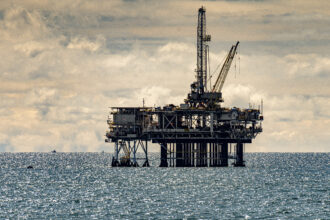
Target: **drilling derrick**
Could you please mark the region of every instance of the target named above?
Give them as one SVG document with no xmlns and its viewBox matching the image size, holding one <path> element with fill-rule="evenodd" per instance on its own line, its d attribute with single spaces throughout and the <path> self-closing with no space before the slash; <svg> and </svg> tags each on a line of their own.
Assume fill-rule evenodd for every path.
<svg viewBox="0 0 330 220">
<path fill-rule="evenodd" d="M 206 106 L 211 100 L 221 102 L 222 100 L 221 98 L 222 96 L 220 92 L 208 92 L 207 89 L 208 65 L 209 49 L 207 42 L 211 41 L 211 35 L 206 35 L 206 23 L 205 8 L 201 7 L 198 12 L 197 38 L 197 59 L 196 78 L 196 82 L 191 84 L 191 91 L 186 100 L 184 101 L 192 107 L 197 107 Z"/>
<path fill-rule="evenodd" d="M 211 36 L 210 35 L 206 35 L 206 23 L 205 10 L 203 7 L 199 9 L 198 19 L 197 36 L 197 67 L 196 71 L 197 75 L 197 91 L 195 91 L 199 94 L 203 94 L 205 92 L 207 84 L 207 63 L 208 49 L 208 45 L 205 43 L 211 40 Z"/>
<path fill-rule="evenodd" d="M 246 166 L 243 157 L 245 144 L 250 143 L 262 130 L 262 124 L 263 116 L 259 109 L 247 108 L 249 109 L 225 108 L 219 105 L 223 101 L 221 92 L 231 65 L 236 53 L 239 42 L 232 46 L 218 75 L 216 82 L 208 91 L 207 87 L 208 71 L 208 57 L 209 47 L 207 43 L 211 40 L 211 36 L 206 34 L 206 23 L 205 8 L 201 7 L 198 11 L 197 38 L 197 56 L 196 81 L 191 84 L 191 90 L 183 104 L 176 106 L 171 104 L 163 107 L 112 107 L 108 120 L 109 130 L 106 134 L 106 142 L 113 142 L 115 146 L 115 152 L 112 162 L 112 166 L 139 166 L 138 160 L 144 160 L 143 166 L 149 166 L 148 155 L 148 142 L 151 141 L 160 145 L 160 167 L 204 167 L 208 166 L 219 167 L 225 167 L 229 165 L 229 159 L 234 159 L 233 166 Z M 145 158 L 137 158 L 136 153 L 139 148 L 143 150 Z"/>
</svg>

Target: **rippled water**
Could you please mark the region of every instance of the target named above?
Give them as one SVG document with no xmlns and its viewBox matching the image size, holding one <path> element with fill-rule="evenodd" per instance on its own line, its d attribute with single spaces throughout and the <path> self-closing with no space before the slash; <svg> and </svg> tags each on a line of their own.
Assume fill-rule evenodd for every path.
<svg viewBox="0 0 330 220">
<path fill-rule="evenodd" d="M 247 167 L 243 168 L 230 167 L 226 168 L 157 168 L 159 154 L 153 154 L 151 163 L 155 167 L 143 168 L 110 168 L 112 155 L 107 153 L 0 153 L 0 219 L 13 218 L 29 219 L 34 218 L 61 218 L 68 219 L 77 218 L 134 219 L 163 218 L 244 219 L 294 219 L 330 219 L 329 205 L 330 171 L 329 166 L 330 153 L 315 154 L 309 153 L 302 154 L 270 153 L 246 154 Z M 31 164 L 35 169 L 25 169 Z"/>
</svg>

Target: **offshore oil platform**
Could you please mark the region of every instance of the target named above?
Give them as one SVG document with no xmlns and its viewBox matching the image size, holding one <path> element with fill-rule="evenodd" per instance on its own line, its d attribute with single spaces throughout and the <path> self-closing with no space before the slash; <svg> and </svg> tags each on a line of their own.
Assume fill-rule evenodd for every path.
<svg viewBox="0 0 330 220">
<path fill-rule="evenodd" d="M 205 8 L 201 7 L 198 11 L 197 44 L 197 58 L 196 81 L 191 84 L 191 90 L 184 102 L 178 106 L 172 104 L 162 107 L 112 107 L 107 122 L 110 128 L 106 133 L 106 142 L 113 142 L 115 147 L 112 163 L 112 167 L 123 166 L 139 166 L 138 160 L 143 160 L 142 166 L 149 166 L 148 151 L 148 141 L 160 144 L 160 167 L 225 167 L 229 165 L 229 159 L 234 159 L 233 166 L 246 166 L 243 155 L 245 143 L 251 143 L 258 133 L 262 132 L 262 107 L 258 109 L 251 108 L 245 109 L 220 107 L 223 100 L 221 91 L 238 47 L 239 42 L 232 46 L 224 62 L 216 80 L 212 88 L 207 89 L 208 73 L 208 47 L 207 42 L 211 41 L 211 36 L 206 34 L 206 23 Z M 140 147 L 144 151 L 145 158 L 137 158 L 137 151 Z"/>
</svg>

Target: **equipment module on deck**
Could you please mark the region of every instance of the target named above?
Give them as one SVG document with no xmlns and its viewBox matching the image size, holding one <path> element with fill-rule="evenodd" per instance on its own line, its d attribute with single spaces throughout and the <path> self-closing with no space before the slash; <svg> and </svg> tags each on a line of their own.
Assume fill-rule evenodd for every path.
<svg viewBox="0 0 330 220">
<path fill-rule="evenodd" d="M 170 105 L 162 107 L 153 108 L 141 107 L 113 107 L 107 122 L 110 129 L 106 134 L 106 142 L 115 142 L 115 154 L 112 161 L 112 166 L 138 166 L 136 155 L 138 148 L 141 147 L 145 154 L 143 166 L 149 166 L 148 155 L 148 141 L 155 143 L 159 143 L 161 148 L 160 165 L 162 167 L 174 166 L 179 167 L 185 167 L 228 166 L 228 159 L 234 159 L 234 166 L 246 166 L 243 159 L 244 143 L 251 143 L 258 133 L 262 132 L 261 122 L 263 118 L 259 109 L 253 109 L 225 108 L 220 105 L 223 102 L 221 90 L 223 86 L 231 64 L 236 52 L 239 42 L 232 46 L 219 74 L 214 86 L 207 92 L 207 70 L 208 46 L 206 42 L 211 40 L 210 35 L 206 35 L 206 27 L 205 10 L 203 7 L 199 9 L 198 17 L 197 38 L 197 57 L 196 82 L 191 84 L 191 91 L 188 96 L 180 106 Z M 120 152 L 124 152 L 123 156 L 119 158 Z"/>
</svg>

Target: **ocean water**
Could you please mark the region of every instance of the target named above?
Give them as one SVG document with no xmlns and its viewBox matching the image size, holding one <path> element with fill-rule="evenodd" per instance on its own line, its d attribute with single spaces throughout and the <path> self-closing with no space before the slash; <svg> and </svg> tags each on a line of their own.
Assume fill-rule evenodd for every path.
<svg viewBox="0 0 330 220">
<path fill-rule="evenodd" d="M 151 168 L 111 168 L 111 162 L 112 154 L 108 153 L 0 153 L 0 219 L 330 219 L 330 153 L 249 153 L 245 154 L 246 168 L 233 167 L 223 168 L 159 168 L 159 154 L 151 154 Z M 35 169 L 25 169 L 31 164 Z"/>
</svg>

